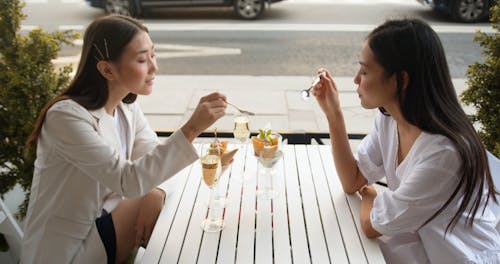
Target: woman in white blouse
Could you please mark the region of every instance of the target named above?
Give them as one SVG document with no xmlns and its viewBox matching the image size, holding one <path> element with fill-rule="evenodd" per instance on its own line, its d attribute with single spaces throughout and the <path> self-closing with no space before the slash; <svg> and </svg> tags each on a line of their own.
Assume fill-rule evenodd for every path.
<svg viewBox="0 0 500 264">
<path fill-rule="evenodd" d="M 500 263 L 500 237 L 494 226 L 495 217 L 490 210 L 491 203 L 496 201 L 496 194 L 483 145 L 460 105 L 452 83 L 443 48 L 437 34 L 425 22 L 409 19 L 387 21 L 372 31 L 365 40 L 360 53 L 360 68 L 354 79 L 362 106 L 368 109 L 378 108 L 380 112 L 375 121 L 375 129 L 365 137 L 359 147 L 357 160 L 351 153 L 339 100 L 338 91 L 333 78 L 326 69 L 318 69 L 322 80 L 314 89 L 314 94 L 328 121 L 335 165 L 344 190 L 348 193 L 359 192 L 362 197 L 360 221 L 365 234 L 371 238 L 379 237 L 384 255 L 389 263 Z M 385 176 L 387 178 L 388 190 L 379 194 L 370 185 Z"/>
<path fill-rule="evenodd" d="M 196 160 L 198 156 L 191 143 L 196 136 L 225 114 L 226 97 L 216 92 L 202 98 L 188 121 L 166 141 L 160 142 L 148 124 L 135 99 L 139 95 L 149 95 L 152 91 L 157 66 L 153 44 L 147 29 L 139 21 L 125 16 L 113 15 L 98 18 L 88 26 L 85 33 L 81 58 L 75 77 L 67 89 L 43 109 L 28 144 L 36 146 L 37 155 L 25 227 L 21 258 L 21 263 L 122 263 L 137 245 L 147 244 L 165 198 L 165 193 L 156 187 L 182 169 Z"/>
</svg>

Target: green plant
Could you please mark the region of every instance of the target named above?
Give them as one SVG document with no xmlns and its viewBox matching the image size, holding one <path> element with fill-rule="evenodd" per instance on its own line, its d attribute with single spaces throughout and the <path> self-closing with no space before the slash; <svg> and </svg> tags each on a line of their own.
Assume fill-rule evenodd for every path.
<svg viewBox="0 0 500 264">
<path fill-rule="evenodd" d="M 79 37 L 77 33 L 70 31 L 48 33 L 41 29 L 36 29 L 26 34 L 20 35 L 20 21 L 26 17 L 21 11 L 23 6 L 18 0 L 0 0 L 0 125 L 0 194 L 7 193 L 17 182 L 28 194 L 20 208 L 19 218 L 24 217 L 27 209 L 27 204 L 33 175 L 35 155 L 34 148 L 29 149 L 25 147 L 25 142 L 32 130 L 36 119 L 42 107 L 68 84 L 72 67 L 65 66 L 56 71 L 52 62 L 57 56 L 63 44 L 72 45 L 73 40 Z"/>
<path fill-rule="evenodd" d="M 474 38 L 474 42 L 478 42 L 483 49 L 482 53 L 485 57 L 485 61 L 482 63 L 477 62 L 469 66 L 467 73 L 467 79 L 468 89 L 461 94 L 461 100 L 468 105 L 472 104 L 478 112 L 469 116 L 474 124 L 479 125 L 479 134 L 486 148 L 496 156 L 500 158 L 500 36 L 499 32 L 500 26 L 500 1 L 491 8 L 491 23 L 496 32 L 490 35 L 483 32 L 478 32 Z"/>
</svg>

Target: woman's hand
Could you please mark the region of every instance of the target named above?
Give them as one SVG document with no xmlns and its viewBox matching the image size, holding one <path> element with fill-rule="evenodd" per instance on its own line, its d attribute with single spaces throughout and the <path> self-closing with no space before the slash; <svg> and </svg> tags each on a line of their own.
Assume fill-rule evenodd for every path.
<svg viewBox="0 0 500 264">
<path fill-rule="evenodd" d="M 137 217 L 135 229 L 136 229 L 136 237 L 135 242 L 136 246 L 140 246 L 143 240 L 147 246 L 156 222 L 161 211 L 164 203 L 165 196 L 165 192 L 161 189 L 155 188 L 147 194 L 141 199 L 141 205 Z"/>
<path fill-rule="evenodd" d="M 322 110 L 326 116 L 329 120 L 333 119 L 335 113 L 337 113 L 341 111 L 338 92 L 337 88 L 329 71 L 323 68 L 318 69 L 318 74 L 320 77 L 320 82 L 315 86 L 313 90 L 313 94 L 316 98 Z"/>
<path fill-rule="evenodd" d="M 364 199 L 375 200 L 373 199 L 377 196 L 377 192 L 376 190 L 373 186 L 369 185 L 367 185 L 363 187 L 359 190 L 359 194 L 363 197 L 361 198 Z"/>
<path fill-rule="evenodd" d="M 202 132 L 209 127 L 225 114 L 226 107 L 227 107 L 225 95 L 215 92 L 201 98 L 196 108 L 190 118 L 186 123 L 181 129 L 187 139 L 191 142 Z"/>
<path fill-rule="evenodd" d="M 364 186 L 358 191 L 362 198 L 361 200 L 360 219 L 361 227 L 363 231 L 368 238 L 374 238 L 378 237 L 382 235 L 376 230 L 372 226 L 370 217 L 371 211 L 373 207 L 374 200 L 377 195 L 377 191 L 374 187 L 370 185 L 371 186 Z"/>
</svg>

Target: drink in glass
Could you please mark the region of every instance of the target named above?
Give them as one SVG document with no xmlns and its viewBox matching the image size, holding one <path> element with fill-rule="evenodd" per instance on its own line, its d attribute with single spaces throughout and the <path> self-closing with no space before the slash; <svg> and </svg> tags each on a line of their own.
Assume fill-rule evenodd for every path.
<svg viewBox="0 0 500 264">
<path fill-rule="evenodd" d="M 203 220 L 201 224 L 202 229 L 207 232 L 217 232 L 223 229 L 223 220 L 217 209 L 214 205 L 217 192 L 217 188 L 218 180 L 220 176 L 221 172 L 221 163 L 220 154 L 216 153 L 217 147 L 216 150 L 211 149 L 208 154 L 200 158 L 201 163 L 202 167 L 202 172 L 203 180 L 210 189 L 209 206 L 209 213 L 206 219 Z"/>
<path fill-rule="evenodd" d="M 249 118 L 248 115 L 244 114 L 238 114 L 234 119 L 234 126 L 233 133 L 234 137 L 239 143 L 241 148 L 245 147 L 247 141 L 250 136 L 249 122 Z M 237 178 L 240 182 L 244 183 L 247 179 L 245 172 L 241 172 L 241 175 Z M 245 153 L 244 149 L 241 153 Z"/>
<path fill-rule="evenodd" d="M 220 174 L 220 167 L 219 165 L 220 161 L 220 157 L 216 155 L 209 154 L 201 158 L 202 169 L 203 179 L 206 185 L 210 188 L 214 187 L 216 184 L 218 180 L 218 174 Z"/>
<path fill-rule="evenodd" d="M 250 135 L 249 124 L 249 120 L 248 116 L 244 115 L 238 115 L 234 120 L 234 127 L 233 132 L 235 140 L 236 139 L 243 144 L 246 143 L 246 142 Z"/>
</svg>

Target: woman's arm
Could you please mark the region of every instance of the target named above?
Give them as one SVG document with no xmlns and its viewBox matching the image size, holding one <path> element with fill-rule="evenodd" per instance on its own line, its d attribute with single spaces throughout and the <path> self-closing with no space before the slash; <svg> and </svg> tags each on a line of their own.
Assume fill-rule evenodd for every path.
<svg viewBox="0 0 500 264">
<path fill-rule="evenodd" d="M 368 182 L 359 170 L 349 145 L 345 124 L 338 97 L 338 91 L 331 75 L 326 69 L 320 69 L 319 72 L 324 72 L 324 74 L 320 74 L 321 78 L 320 82 L 314 89 L 314 94 L 328 121 L 329 125 L 329 130 L 332 147 L 332 151 L 337 172 L 345 192 L 351 194 L 356 192 Z"/>
<path fill-rule="evenodd" d="M 367 180 L 362 174 L 359 169 L 353 155 L 348 141 L 348 137 L 342 112 L 341 112 L 339 108 L 338 113 L 331 113 L 331 119 L 328 117 L 330 138 L 331 140 L 332 150 L 335 166 L 343 188 L 346 193 L 353 194 L 367 184 Z"/>
<path fill-rule="evenodd" d="M 362 229 L 365 234 L 368 238 L 375 238 L 381 236 L 381 234 L 373 228 L 370 218 L 370 214 L 373 207 L 374 200 L 377 195 L 375 188 L 371 186 L 366 186 L 361 188 L 359 192 L 362 197 L 361 203 L 360 216 L 360 221 Z"/>
</svg>

